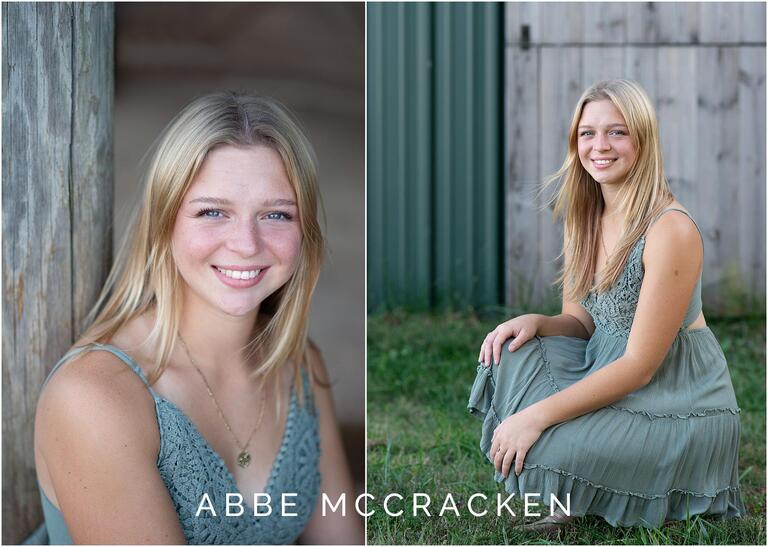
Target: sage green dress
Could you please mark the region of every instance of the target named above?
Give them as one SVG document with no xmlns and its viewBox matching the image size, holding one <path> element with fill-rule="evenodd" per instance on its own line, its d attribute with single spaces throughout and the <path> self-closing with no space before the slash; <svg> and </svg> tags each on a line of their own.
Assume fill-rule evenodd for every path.
<svg viewBox="0 0 768 547">
<path fill-rule="evenodd" d="M 297 391 L 292 388 L 290 406 L 281 445 L 273 462 L 269 478 L 262 494 L 269 494 L 271 512 L 260 506 L 256 515 L 251 496 L 243 496 L 244 513 L 239 516 L 226 516 L 227 495 L 240 493 L 234 478 L 221 457 L 208 443 L 188 416 L 174 403 L 158 394 L 150 385 L 138 364 L 119 348 L 108 344 L 94 344 L 73 349 L 55 365 L 45 383 L 70 356 L 86 349 L 108 351 L 129 366 L 145 385 L 154 400 L 161 447 L 155 464 L 175 507 L 187 544 L 216 544 L 294 544 L 312 516 L 319 494 L 321 479 L 319 471 L 319 422 L 310 387 L 309 376 L 303 368 L 304 403 L 300 404 Z M 48 498 L 40 487 L 40 495 L 50 544 L 68 545 L 73 543 L 62 513 Z M 209 496 L 215 515 L 210 511 L 198 512 L 205 493 Z M 293 515 L 282 516 L 282 494 L 290 495 L 285 499 L 296 505 L 288 508 Z M 106 509 L 114 514 L 119 513 L 119 500 L 115 500 L 115 506 Z"/>
<path fill-rule="evenodd" d="M 740 430 L 739 412 L 726 360 L 710 328 L 688 329 L 701 312 L 701 282 L 700 278 L 685 317 L 666 357 L 649 384 L 606 407 L 546 429 L 527 454 L 520 476 L 510 473 L 507 479 L 495 472 L 497 482 L 504 481 L 508 493 L 541 493 L 544 505 L 549 506 L 551 493 L 564 503 L 570 493 L 572 516 L 599 515 L 612 525 L 658 527 L 668 520 L 681 520 L 697 514 L 711 514 L 728 518 L 744 516 L 737 471 Z M 603 294 L 590 293 L 581 303 L 594 319 L 595 331 L 589 340 L 563 336 L 535 337 L 513 353 L 505 348 L 499 366 L 479 366 L 468 404 L 469 412 L 483 420 L 480 447 L 488 457 L 495 428 L 507 417 L 565 388 L 621 357 L 625 351 L 643 279 L 642 258 L 646 236 L 638 239 L 616 284 Z"/>
</svg>

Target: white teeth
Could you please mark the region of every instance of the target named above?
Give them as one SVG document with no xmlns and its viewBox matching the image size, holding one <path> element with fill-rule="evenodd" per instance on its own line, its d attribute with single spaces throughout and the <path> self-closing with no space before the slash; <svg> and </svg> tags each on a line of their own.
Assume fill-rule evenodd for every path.
<svg viewBox="0 0 768 547">
<path fill-rule="evenodd" d="M 592 160 L 598 165 L 606 165 L 614 161 L 615 160 Z"/>
<path fill-rule="evenodd" d="M 218 271 L 230 278 L 237 279 L 253 279 L 259 274 L 261 270 L 242 271 L 236 270 L 227 270 L 216 267 Z"/>
</svg>

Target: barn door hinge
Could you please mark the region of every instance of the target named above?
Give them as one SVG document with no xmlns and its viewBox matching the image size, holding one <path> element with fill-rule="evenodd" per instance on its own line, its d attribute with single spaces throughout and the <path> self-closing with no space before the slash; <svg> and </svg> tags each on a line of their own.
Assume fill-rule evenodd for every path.
<svg viewBox="0 0 768 547">
<path fill-rule="evenodd" d="M 520 35 L 521 37 L 520 41 L 522 50 L 528 50 L 530 47 L 530 25 L 525 24 L 521 26 L 521 31 Z"/>
</svg>

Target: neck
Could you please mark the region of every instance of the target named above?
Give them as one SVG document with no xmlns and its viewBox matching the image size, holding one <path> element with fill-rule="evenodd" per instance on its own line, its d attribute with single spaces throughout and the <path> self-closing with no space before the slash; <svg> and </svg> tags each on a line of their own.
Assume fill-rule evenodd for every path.
<svg viewBox="0 0 768 547">
<path fill-rule="evenodd" d="M 244 316 L 236 317 L 226 314 L 193 296 L 185 294 L 181 312 L 179 332 L 196 363 L 204 371 L 208 370 L 212 374 L 222 369 L 222 364 L 241 366 L 245 365 L 245 356 L 242 351 L 250 340 L 258 313 L 258 308 Z"/>
<path fill-rule="evenodd" d="M 620 212 L 619 203 L 619 196 L 618 185 L 613 184 L 609 185 L 603 183 L 600 187 L 604 203 L 604 207 L 602 215 L 604 217 L 613 216 Z"/>
</svg>

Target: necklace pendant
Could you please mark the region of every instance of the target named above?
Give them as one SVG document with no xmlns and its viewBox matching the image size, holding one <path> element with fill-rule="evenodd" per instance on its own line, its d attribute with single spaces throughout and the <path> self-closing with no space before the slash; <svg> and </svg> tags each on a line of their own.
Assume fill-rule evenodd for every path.
<svg viewBox="0 0 768 547">
<path fill-rule="evenodd" d="M 243 451 L 239 454 L 238 459 L 238 465 L 243 468 L 246 468 L 250 463 L 251 459 L 251 455 L 246 451 Z"/>
</svg>

